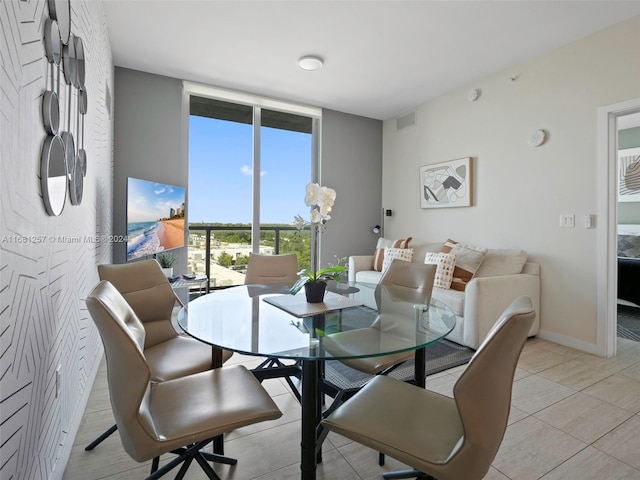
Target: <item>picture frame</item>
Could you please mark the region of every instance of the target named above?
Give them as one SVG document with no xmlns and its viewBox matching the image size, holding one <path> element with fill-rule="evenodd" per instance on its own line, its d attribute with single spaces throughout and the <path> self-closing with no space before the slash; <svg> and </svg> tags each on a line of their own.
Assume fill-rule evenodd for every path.
<svg viewBox="0 0 640 480">
<path fill-rule="evenodd" d="M 468 207 L 472 205 L 472 187 L 473 181 L 471 156 L 452 160 L 420 167 L 420 206 L 425 209 L 435 208 Z"/>
<path fill-rule="evenodd" d="M 640 202 L 640 147 L 618 150 L 618 176 L 617 180 L 618 196 L 618 202 Z"/>
</svg>

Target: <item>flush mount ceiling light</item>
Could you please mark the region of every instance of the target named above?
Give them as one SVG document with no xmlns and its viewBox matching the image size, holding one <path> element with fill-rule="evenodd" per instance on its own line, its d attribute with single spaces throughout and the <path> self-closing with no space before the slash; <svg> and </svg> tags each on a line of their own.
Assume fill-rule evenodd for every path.
<svg viewBox="0 0 640 480">
<path fill-rule="evenodd" d="M 323 65 L 323 59 L 316 56 L 312 56 L 308 55 L 310 56 L 305 56 L 301 57 L 298 61 L 298 66 L 302 69 L 308 71 L 312 71 L 319 70 Z"/>
</svg>

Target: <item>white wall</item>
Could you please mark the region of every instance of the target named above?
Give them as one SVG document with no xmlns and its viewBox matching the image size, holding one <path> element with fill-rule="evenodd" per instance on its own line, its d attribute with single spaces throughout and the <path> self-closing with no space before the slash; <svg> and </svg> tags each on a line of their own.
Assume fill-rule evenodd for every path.
<svg viewBox="0 0 640 480">
<path fill-rule="evenodd" d="M 102 346 L 98 333 L 86 310 L 84 299 L 98 281 L 96 265 L 111 261 L 110 242 L 92 240 L 70 243 L 61 238 L 80 239 L 111 234 L 113 124 L 107 99 L 113 92 L 113 65 L 102 4 L 98 2 L 71 2 L 72 33 L 82 38 L 85 52 L 88 101 L 84 147 L 87 152 L 88 166 L 81 206 L 72 206 L 68 197 L 62 214 L 56 218 L 46 214 L 40 191 L 40 152 L 46 136 L 41 117 L 41 103 L 48 71 L 43 44 L 43 27 L 49 12 L 45 1 L 12 1 L 0 3 L 0 20 L 2 35 L 0 43 L 0 130 L 2 134 L 0 147 L 0 365 L 0 479 L 50 479 L 61 478 L 101 356 Z M 62 116 L 66 128 L 68 94 L 66 84 L 60 91 Z M 56 398 L 54 376 L 58 364 L 62 372 L 60 395 Z"/>
<path fill-rule="evenodd" d="M 567 344 L 588 346 L 596 343 L 596 231 L 606 226 L 596 221 L 596 229 L 584 229 L 582 222 L 583 215 L 597 211 L 597 162 L 607 160 L 596 157 L 598 107 L 640 97 L 640 16 L 470 85 L 465 89 L 440 97 L 418 107 L 416 126 L 396 131 L 395 119 L 385 121 L 383 135 L 383 205 L 394 210 L 394 216 L 386 220 L 386 237 L 414 236 L 414 243 L 451 239 L 491 248 L 521 248 L 528 251 L 531 258 L 541 264 L 541 335 L 549 334 Z M 420 209 L 418 172 L 420 166 L 462 157 L 473 157 L 474 189 L 473 207 L 467 208 Z M 546 144 L 536 148 L 527 146 L 526 139 L 529 133 L 539 127 L 549 132 Z M 559 214 L 576 214 L 576 228 L 559 228 Z M 481 88 L 481 97 L 475 102 L 467 101 L 467 90 Z M 508 78 L 516 75 L 518 79 L 510 85 Z"/>
</svg>

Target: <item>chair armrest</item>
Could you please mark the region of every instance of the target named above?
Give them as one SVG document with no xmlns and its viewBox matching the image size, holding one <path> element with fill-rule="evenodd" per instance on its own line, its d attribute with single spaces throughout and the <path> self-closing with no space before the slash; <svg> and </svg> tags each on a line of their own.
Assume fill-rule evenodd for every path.
<svg viewBox="0 0 640 480">
<path fill-rule="evenodd" d="M 537 316 L 529 332 L 529 336 L 536 335 L 539 329 L 540 309 L 540 279 L 539 275 L 523 274 L 475 278 L 467 284 L 465 292 L 464 319 L 464 327 L 463 336 L 464 344 L 477 349 L 495 323 L 499 320 L 500 316 L 510 303 L 518 297 L 524 295 L 531 298 Z"/>
<path fill-rule="evenodd" d="M 364 270 L 373 270 L 373 265 L 374 255 L 360 255 L 358 256 L 350 256 L 349 259 L 348 274 L 348 278 L 349 282 L 355 282 L 356 278 L 356 272 Z"/>
</svg>

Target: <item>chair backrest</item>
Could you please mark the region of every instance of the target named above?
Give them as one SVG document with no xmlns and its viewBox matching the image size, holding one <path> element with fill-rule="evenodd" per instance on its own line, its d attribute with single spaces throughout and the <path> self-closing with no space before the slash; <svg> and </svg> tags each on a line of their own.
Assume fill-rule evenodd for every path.
<svg viewBox="0 0 640 480">
<path fill-rule="evenodd" d="M 447 469 L 450 478 L 483 478 L 495 457 L 502 441 L 507 425 L 510 409 L 513 380 L 517 363 L 535 316 L 535 312 L 531 299 L 524 296 L 516 299 L 505 311 L 476 352 L 463 373 L 455 384 L 453 392 L 464 430 L 464 439 L 458 450 L 453 453 Z"/>
<path fill-rule="evenodd" d="M 437 265 L 432 264 L 416 263 L 403 261 L 395 259 L 383 274 L 375 290 L 375 297 L 379 310 L 380 308 L 382 290 L 385 286 L 389 290 L 394 290 L 393 286 L 406 287 L 406 288 L 395 289 L 396 295 L 400 295 L 402 291 L 408 292 L 411 296 L 403 301 L 415 303 L 423 303 L 427 305 L 430 303 Z"/>
<path fill-rule="evenodd" d="M 161 267 L 155 259 L 150 259 L 123 264 L 111 265 L 98 265 L 98 272 L 100 279 L 109 281 L 122 295 L 144 325 L 146 332 L 145 347 L 153 346 L 178 335 L 171 323 L 171 319 L 176 297 L 170 284 L 162 272 Z"/>
<path fill-rule="evenodd" d="M 291 286 L 298 280 L 298 260 L 296 254 L 292 253 L 290 254 L 270 255 L 254 254 L 250 254 L 245 279 L 245 284 L 283 284 Z"/>
<path fill-rule="evenodd" d="M 153 422 L 145 405 L 148 401 L 151 373 L 143 353 L 145 329 L 133 310 L 116 288 L 109 281 L 101 281 L 86 298 L 87 307 L 100 333 L 105 351 L 108 381 L 112 409 L 125 451 L 135 459 L 148 458 L 148 451 L 141 451 L 154 435 Z"/>
</svg>

